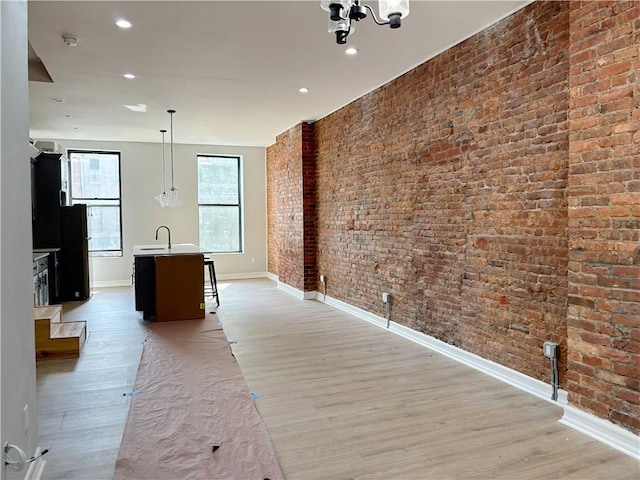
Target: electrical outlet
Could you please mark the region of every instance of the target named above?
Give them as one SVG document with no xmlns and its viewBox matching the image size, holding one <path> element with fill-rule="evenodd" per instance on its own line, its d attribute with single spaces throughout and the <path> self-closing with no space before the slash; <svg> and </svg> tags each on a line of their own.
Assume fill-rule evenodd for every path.
<svg viewBox="0 0 640 480">
<path fill-rule="evenodd" d="M 383 292 L 382 295 L 382 299 L 384 303 L 388 303 L 390 299 L 390 293 L 386 292 Z"/>
<path fill-rule="evenodd" d="M 557 357 L 558 344 L 553 342 L 545 341 L 543 344 L 543 352 L 544 356 L 551 359 Z"/>
<path fill-rule="evenodd" d="M 324 275 L 320 275 L 320 281 L 321 283 L 325 283 L 326 281 L 326 276 Z"/>
</svg>

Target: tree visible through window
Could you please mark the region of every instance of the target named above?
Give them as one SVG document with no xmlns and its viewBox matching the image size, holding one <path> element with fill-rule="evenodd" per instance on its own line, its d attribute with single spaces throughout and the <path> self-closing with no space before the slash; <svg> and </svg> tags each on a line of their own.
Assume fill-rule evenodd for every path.
<svg viewBox="0 0 640 480">
<path fill-rule="evenodd" d="M 242 251 L 241 204 L 241 157 L 233 156 L 213 156 L 199 155 L 197 159 L 198 163 L 198 195 L 199 217 L 199 240 L 200 246 L 213 252 L 221 253 Z"/>
<path fill-rule="evenodd" d="M 71 204 L 86 204 L 88 213 L 89 252 L 91 256 L 122 256 L 121 192 L 120 165 L 120 152 L 86 151 L 69 151 L 71 178 Z"/>
</svg>

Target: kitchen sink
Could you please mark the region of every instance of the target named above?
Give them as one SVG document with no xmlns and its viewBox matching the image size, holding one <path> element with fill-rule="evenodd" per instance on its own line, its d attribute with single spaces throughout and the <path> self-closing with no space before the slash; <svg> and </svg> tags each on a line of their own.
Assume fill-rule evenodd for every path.
<svg viewBox="0 0 640 480">
<path fill-rule="evenodd" d="M 166 250 L 168 248 L 164 247 L 144 247 L 142 248 L 139 249 L 143 251 L 162 250 Z"/>
</svg>

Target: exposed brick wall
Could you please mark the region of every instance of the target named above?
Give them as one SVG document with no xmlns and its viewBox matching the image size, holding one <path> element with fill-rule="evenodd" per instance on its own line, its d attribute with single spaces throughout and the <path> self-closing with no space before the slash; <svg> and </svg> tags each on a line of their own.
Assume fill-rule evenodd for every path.
<svg viewBox="0 0 640 480">
<path fill-rule="evenodd" d="M 318 276 L 317 269 L 317 261 L 316 257 L 317 249 L 316 182 L 316 145 L 314 124 L 308 123 L 301 123 L 301 153 L 302 167 L 303 201 L 304 243 L 304 291 L 312 291 L 316 290 L 317 280 Z"/>
<path fill-rule="evenodd" d="M 571 2 L 570 106 L 569 229 L 568 386 L 569 402 L 640 433 L 640 92 L 640 2 Z"/>
<path fill-rule="evenodd" d="M 278 276 L 280 281 L 303 291 L 315 291 L 317 277 L 316 254 L 317 247 L 316 234 L 316 209 L 315 170 L 316 166 L 314 124 L 303 123 L 295 126 L 279 136 L 276 143 L 267 149 L 267 200 L 268 222 L 268 271 Z"/>
<path fill-rule="evenodd" d="M 280 230 L 277 219 L 277 210 L 278 200 L 277 195 L 279 180 L 279 171 L 282 146 L 279 141 L 266 149 L 266 193 L 267 215 L 267 271 L 278 276 L 278 266 L 280 255 Z"/>
<path fill-rule="evenodd" d="M 549 362 L 540 354 L 543 340 L 565 341 L 566 327 L 567 208 L 565 194 L 568 159 L 568 5 L 563 3 L 535 4 L 316 123 L 318 143 L 318 179 L 319 273 L 326 274 L 328 295 L 383 316 L 382 291 L 391 292 L 393 320 L 540 379 L 549 380 Z"/>
<path fill-rule="evenodd" d="M 302 177 L 303 167 L 301 159 L 302 131 L 301 125 L 297 125 L 277 137 L 275 144 L 267 148 L 267 195 L 268 225 L 268 271 L 278 276 L 280 281 L 298 289 L 304 289 L 304 245 L 303 190 Z"/>
<path fill-rule="evenodd" d="M 549 381 L 549 362 L 541 354 L 542 341 L 553 340 L 561 344 L 561 386 L 569 391 L 570 402 L 639 433 L 640 256 L 638 232 L 640 225 L 640 146 L 638 93 L 640 4 L 631 2 L 536 2 L 386 85 L 315 123 L 316 158 L 315 201 L 305 234 L 317 239 L 316 276 L 326 274 L 328 295 L 384 317 L 381 292 L 391 292 L 393 320 L 541 380 Z M 268 151 L 272 171 L 268 182 L 291 178 L 283 155 L 300 162 L 301 136 L 291 145 L 290 129 Z M 290 226 L 270 224 L 282 220 L 270 199 L 269 231 L 279 235 L 269 250 L 270 263 L 281 265 L 283 237 Z M 283 189 L 302 196 L 291 204 L 310 201 L 301 189 Z M 299 268 L 310 267 L 302 255 L 296 256 Z M 304 290 L 316 288 L 307 275 Z"/>
</svg>

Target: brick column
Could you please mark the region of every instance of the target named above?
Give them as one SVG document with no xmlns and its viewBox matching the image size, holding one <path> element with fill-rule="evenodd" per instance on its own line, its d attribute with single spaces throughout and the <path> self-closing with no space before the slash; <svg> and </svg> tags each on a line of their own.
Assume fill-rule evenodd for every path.
<svg viewBox="0 0 640 480">
<path fill-rule="evenodd" d="M 281 282 L 303 291 L 315 291 L 317 282 L 316 251 L 317 245 L 316 236 L 315 149 L 314 126 L 309 123 L 301 123 L 278 136 L 275 144 L 267 148 L 267 185 L 268 271 L 278 276 Z"/>
<path fill-rule="evenodd" d="M 568 184 L 569 224 L 568 305 L 567 320 L 568 340 L 568 389 L 570 403 L 623 426 L 636 433 L 640 432 L 640 162 L 640 57 L 640 2 L 571 2 L 570 19 L 570 163 Z"/>
</svg>

